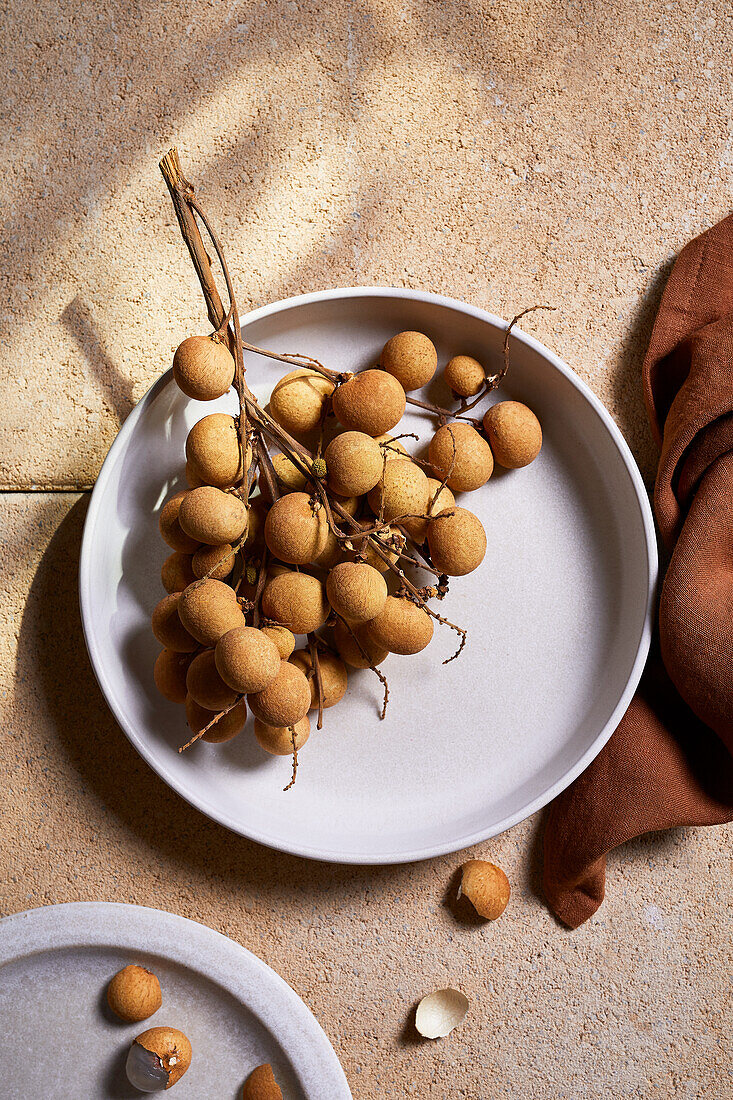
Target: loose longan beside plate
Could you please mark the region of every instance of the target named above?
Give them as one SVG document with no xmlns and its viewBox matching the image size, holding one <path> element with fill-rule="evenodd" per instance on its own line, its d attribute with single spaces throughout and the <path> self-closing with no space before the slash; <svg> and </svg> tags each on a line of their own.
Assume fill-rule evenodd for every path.
<svg viewBox="0 0 733 1100">
<path fill-rule="evenodd" d="M 379 722 L 382 688 L 370 670 L 351 671 L 346 695 L 302 749 L 296 786 L 285 793 L 292 761 L 264 753 L 253 733 L 251 716 L 243 733 L 225 745 L 198 744 L 181 756 L 176 749 L 188 739 L 181 708 L 163 699 L 154 688 L 153 667 L 159 648 L 150 630 L 151 612 L 160 598 L 159 569 L 170 550 L 160 540 L 157 519 L 162 502 L 185 486 L 184 445 L 190 426 L 211 411 L 236 412 L 235 394 L 204 404 L 183 396 L 168 372 L 153 386 L 122 426 L 95 485 L 84 532 L 80 584 L 84 630 L 96 675 L 118 723 L 144 758 L 184 799 L 231 829 L 280 850 L 320 859 L 358 863 L 403 862 L 463 848 L 503 831 L 547 803 L 588 766 L 618 724 L 635 690 L 649 648 L 651 607 L 657 567 L 653 522 L 645 487 L 627 445 L 607 411 L 567 365 L 533 338 L 513 329 L 510 373 L 493 398 L 522 400 L 537 413 L 543 428 L 543 450 L 530 467 L 495 471 L 487 485 L 470 495 L 456 494 L 482 520 L 489 546 L 479 569 L 452 582 L 440 614 L 468 628 L 468 642 L 458 661 L 441 664 L 455 650 L 455 634 L 441 627 L 418 656 L 389 656 L 382 667 L 390 682 L 387 720 Z M 500 365 L 506 322 L 480 309 L 439 296 L 401 289 L 355 288 L 318 292 L 266 306 L 245 316 L 242 332 L 248 342 L 283 353 L 304 352 L 338 371 L 373 367 L 386 340 L 403 329 L 425 332 L 438 348 L 439 370 L 424 392 L 433 401 L 445 404 L 441 369 L 454 355 L 472 356 L 491 371 Z M 246 356 L 247 380 L 263 405 L 283 372 L 282 365 L 254 354 Z M 403 440 L 411 453 L 423 454 L 436 423 L 430 415 L 409 406 L 399 431 L 417 431 L 422 442 Z"/>
</svg>

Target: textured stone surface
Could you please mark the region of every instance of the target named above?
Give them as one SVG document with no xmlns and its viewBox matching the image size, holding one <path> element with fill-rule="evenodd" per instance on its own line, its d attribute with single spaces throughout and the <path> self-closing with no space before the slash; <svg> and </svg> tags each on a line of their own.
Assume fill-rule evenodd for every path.
<svg viewBox="0 0 733 1100">
<path fill-rule="evenodd" d="M 727 1100 L 733 1090 L 730 1068 L 733 1051 L 726 1007 L 733 959 L 730 894 L 732 829 L 681 830 L 632 843 L 609 863 L 609 897 L 596 918 L 573 934 L 558 927 L 539 899 L 539 816 L 474 851 L 503 865 L 515 890 L 506 914 L 495 924 L 482 927 L 457 918 L 447 901 L 462 855 L 401 867 L 359 868 L 317 864 L 272 852 L 224 831 L 181 802 L 137 757 L 105 708 L 86 656 L 77 607 L 76 570 L 86 497 L 38 494 L 6 496 L 0 564 L 5 627 L 0 660 L 3 708 L 0 754 L 3 843 L 0 858 L 0 912 L 61 901 L 95 899 L 128 901 L 164 908 L 195 918 L 245 944 L 283 975 L 316 1013 L 342 1060 L 356 1099 L 467 1097 L 471 1100 L 646 1097 Z M 437 1044 L 417 1039 L 411 1013 L 421 994 L 448 984 L 460 986 L 473 1003 L 462 1028 Z"/>
<path fill-rule="evenodd" d="M 353 0 L 208 3 L 198 0 L 86 3 L 4 5 L 3 171 L 0 175 L 0 243 L 2 250 L 0 488 L 91 484 L 120 421 L 169 361 L 174 344 L 205 325 L 200 298 L 157 167 L 159 156 L 175 142 L 226 242 L 243 309 L 286 295 L 337 284 L 398 284 L 449 293 L 508 316 L 537 301 L 560 307 L 526 323 L 584 377 L 612 410 L 648 477 L 655 463 L 638 384 L 640 360 L 665 272 L 682 243 L 729 211 L 732 171 L 728 104 L 733 21 L 725 6 L 706 0 L 600 3 Z M 730 829 L 680 831 L 631 844 L 610 863 L 609 898 L 596 919 L 572 935 L 557 926 L 538 900 L 538 818 L 481 848 L 505 867 L 515 888 L 511 907 L 496 926 L 474 927 L 458 921 L 444 900 L 460 856 L 408 867 L 363 869 L 310 864 L 234 838 L 181 803 L 139 760 L 107 713 L 84 653 L 75 578 L 85 498 L 38 493 L 3 496 L 1 671 L 3 686 L 1 911 L 76 899 L 128 900 L 178 911 L 235 937 L 275 967 L 310 1004 L 338 1049 L 357 1100 L 413 1096 L 441 1098 L 731 1097 L 731 1042 L 726 1010 L 731 970 Z M 424 992 L 450 982 L 473 1000 L 466 1023 L 442 1044 L 419 1043 L 410 1024 L 411 1008 Z"/>
</svg>

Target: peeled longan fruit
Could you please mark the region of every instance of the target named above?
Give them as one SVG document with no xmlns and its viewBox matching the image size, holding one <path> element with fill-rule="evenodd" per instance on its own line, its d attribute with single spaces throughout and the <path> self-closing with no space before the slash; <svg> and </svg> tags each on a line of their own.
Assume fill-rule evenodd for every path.
<svg viewBox="0 0 733 1100">
<path fill-rule="evenodd" d="M 418 389 L 427 384 L 434 375 L 437 365 L 437 352 L 431 340 L 422 333 L 414 331 L 404 331 L 387 340 L 380 357 L 380 367 L 395 377 L 406 391 Z"/>
<path fill-rule="evenodd" d="M 366 493 L 376 485 L 382 475 L 383 463 L 383 455 L 379 444 L 370 436 L 358 431 L 348 431 L 335 437 L 325 450 L 324 457 L 328 471 L 328 485 L 332 491 L 346 497 L 360 496 Z"/>
<path fill-rule="evenodd" d="M 289 662 L 281 661 L 277 674 L 264 690 L 248 695 L 249 706 L 254 716 L 267 725 L 277 727 L 293 726 L 306 716 L 311 704 L 311 693 L 309 684 L 302 670 Z"/>
<path fill-rule="evenodd" d="M 159 527 L 162 538 L 173 550 L 183 553 L 192 554 L 198 547 L 199 541 L 185 532 L 181 527 L 179 520 L 179 513 L 182 502 L 188 494 L 185 490 L 176 494 L 166 502 L 161 510 L 159 518 Z"/>
<path fill-rule="evenodd" d="M 244 624 L 244 617 L 233 589 L 221 581 L 210 579 L 194 581 L 179 597 L 178 612 L 182 623 L 192 636 L 204 645 L 213 647 L 226 632 Z"/>
<path fill-rule="evenodd" d="M 496 462 L 507 468 L 521 468 L 532 462 L 539 454 L 542 444 L 542 431 L 540 423 L 535 414 L 525 405 L 516 401 L 504 401 L 494 405 L 488 409 L 483 418 L 483 427 L 488 437 Z"/>
<path fill-rule="evenodd" d="M 443 377 L 446 383 L 452 391 L 462 397 L 473 397 L 479 392 L 485 381 L 485 372 L 483 366 L 475 358 L 465 355 L 459 355 L 452 358 L 444 369 Z"/>
<path fill-rule="evenodd" d="M 347 688 L 348 677 L 346 668 L 342 660 L 335 656 L 326 652 L 319 652 L 319 663 L 323 692 L 322 707 L 327 709 L 337 704 L 343 697 Z M 311 673 L 313 667 L 310 653 L 306 650 L 298 650 L 291 656 L 290 661 L 302 670 L 310 684 L 311 698 L 311 709 L 318 708 L 318 690 L 315 672 Z"/>
<path fill-rule="evenodd" d="M 333 396 L 333 411 L 342 425 L 348 429 L 362 432 L 373 437 L 380 436 L 392 429 L 402 418 L 406 405 L 405 391 L 393 376 L 381 370 L 369 369 L 356 375 L 335 390 Z"/>
<path fill-rule="evenodd" d="M 239 733 L 246 723 L 247 711 L 246 701 L 242 699 L 216 722 L 207 733 L 203 734 L 203 740 L 209 743 L 217 744 L 229 741 Z M 193 733 L 198 733 L 209 724 L 218 712 L 211 711 L 202 707 L 189 696 L 186 700 L 186 715 L 188 724 Z"/>
<path fill-rule="evenodd" d="M 235 370 L 235 362 L 230 352 L 220 340 L 211 336 L 193 336 L 184 340 L 176 350 L 173 361 L 173 372 L 176 383 L 185 394 L 194 399 L 204 401 L 217 399 L 227 392 L 233 381 Z"/>
<path fill-rule="evenodd" d="M 229 542 L 216 546 L 203 546 L 193 555 L 192 564 L 192 570 L 196 578 L 200 579 L 208 575 L 213 579 L 222 580 L 231 574 L 235 563 L 235 555 Z"/>
<path fill-rule="evenodd" d="M 165 559 L 161 571 L 161 578 L 163 586 L 169 593 L 182 591 L 196 579 L 192 566 L 192 559 L 191 555 L 175 551 Z"/>
<path fill-rule="evenodd" d="M 185 444 L 186 457 L 192 468 L 205 484 L 221 487 L 231 486 L 241 474 L 241 457 L 240 444 L 236 422 L 231 415 L 223 413 L 213 413 L 198 421 L 190 430 Z"/>
<path fill-rule="evenodd" d="M 271 394 L 269 406 L 272 417 L 287 431 L 295 435 L 303 435 L 316 429 L 321 421 L 324 403 L 334 390 L 334 384 L 327 378 L 311 368 L 300 368 L 288 373 L 277 382 Z"/>
<path fill-rule="evenodd" d="M 386 647 L 379 644 L 370 636 L 368 624 L 354 625 L 351 630 L 347 624 L 341 620 L 337 620 L 334 630 L 334 643 L 342 659 L 349 665 L 355 668 L 364 669 L 377 666 L 388 656 L 389 651 Z"/>
<path fill-rule="evenodd" d="M 429 493 L 427 513 L 432 517 L 444 510 L 455 506 L 455 498 L 447 485 L 441 487 L 442 482 L 432 478 L 428 478 Z M 423 543 L 428 533 L 430 520 L 426 519 L 421 521 L 413 521 L 410 533 L 417 543 Z M 435 493 L 440 489 L 438 495 L 431 507 L 429 507 Z"/>
<path fill-rule="evenodd" d="M 428 645 L 433 635 L 433 623 L 427 612 L 406 598 L 388 596 L 383 609 L 367 626 L 368 635 L 376 644 L 385 648 L 392 653 L 406 655 L 418 653 Z"/>
<path fill-rule="evenodd" d="M 282 625 L 276 624 L 268 625 L 261 627 L 262 632 L 273 641 L 278 650 L 281 659 L 286 660 L 290 657 L 295 647 L 295 638 L 292 632 Z"/>
<path fill-rule="evenodd" d="M 216 668 L 224 682 L 239 693 L 248 693 L 262 690 L 275 679 L 280 667 L 281 657 L 275 642 L 262 631 L 256 628 L 242 625 L 224 634 L 217 643 L 215 653 Z"/>
<path fill-rule="evenodd" d="M 254 731 L 257 741 L 264 750 L 273 755 L 291 755 L 293 751 L 293 729 L 295 733 L 295 748 L 298 752 L 310 737 L 310 721 L 307 715 L 290 727 L 274 727 L 266 724 L 256 717 L 254 723 Z M 256 1095 L 245 1092 L 245 1096 Z"/>
<path fill-rule="evenodd" d="M 196 538 L 194 549 L 198 548 L 199 543 L 216 546 L 224 544 L 237 542 L 247 528 L 248 518 L 248 510 L 238 496 L 209 485 L 204 485 L 185 494 L 179 509 L 179 521 L 182 528 L 192 539 Z"/>
<path fill-rule="evenodd" d="M 368 502 L 375 515 L 379 515 L 381 509 L 384 519 L 388 522 L 402 516 L 423 516 L 426 512 L 430 497 L 428 478 L 420 468 L 409 459 L 399 459 L 386 464 L 383 476 L 375 487 L 368 493 Z M 421 526 L 421 519 L 405 519 L 400 522 L 410 534 Z"/>
<path fill-rule="evenodd" d="M 239 692 L 234 690 L 224 682 L 216 668 L 214 650 L 210 649 L 200 653 L 194 658 L 189 667 L 186 679 L 187 693 L 198 705 L 210 711 L 217 712 L 226 708 L 235 701 Z"/>
<path fill-rule="evenodd" d="M 466 509 L 455 507 L 444 510 L 429 523 L 427 538 L 433 564 L 439 571 L 450 576 L 463 576 L 475 570 L 481 563 L 485 555 L 487 544 L 485 531 L 479 519 L 473 513 Z"/>
<path fill-rule="evenodd" d="M 358 624 L 373 619 L 383 609 L 387 596 L 387 585 L 381 573 L 366 563 L 354 562 L 344 562 L 335 566 L 328 575 L 326 587 L 328 599 L 334 611 L 349 622 Z"/>
<path fill-rule="evenodd" d="M 179 615 L 179 603 L 182 593 L 171 593 L 164 597 L 156 606 L 152 615 L 152 631 L 157 640 L 167 649 L 179 653 L 190 653 L 198 648 L 197 641 L 184 626 Z"/>
<path fill-rule="evenodd" d="M 374 440 L 379 444 L 383 454 L 387 461 L 406 457 L 410 457 L 407 450 L 400 440 L 394 438 L 388 434 L 382 434 Z"/>
<path fill-rule="evenodd" d="M 305 634 L 318 629 L 325 623 L 330 609 L 322 583 L 310 574 L 289 572 L 275 577 L 266 584 L 262 596 L 262 612 L 265 617 L 285 626 L 295 634 Z"/>
<path fill-rule="evenodd" d="M 289 493 L 275 501 L 267 515 L 264 534 L 266 544 L 276 558 L 290 564 L 307 564 L 315 560 L 324 550 L 329 530 L 327 517 L 324 508 L 315 504 L 307 493 Z"/>
<path fill-rule="evenodd" d="M 187 692 L 186 681 L 186 674 L 191 661 L 191 654 L 176 652 L 169 649 L 163 649 L 156 659 L 153 670 L 154 680 L 158 691 L 169 701 L 181 704 L 185 702 Z"/>
<path fill-rule="evenodd" d="M 491 449 L 486 441 L 469 423 L 454 422 L 438 429 L 430 443 L 429 458 L 432 465 L 441 480 L 451 471 L 446 483 L 454 491 L 472 491 L 484 485 L 489 479 L 493 471 L 493 458 Z"/>
</svg>

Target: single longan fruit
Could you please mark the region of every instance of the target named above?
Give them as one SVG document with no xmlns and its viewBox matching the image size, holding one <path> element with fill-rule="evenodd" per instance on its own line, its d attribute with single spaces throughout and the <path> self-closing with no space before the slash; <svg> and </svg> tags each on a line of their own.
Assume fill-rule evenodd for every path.
<svg viewBox="0 0 733 1100">
<path fill-rule="evenodd" d="M 157 1027 L 149 1029 L 137 1037 L 133 1042 L 127 1057 L 126 1070 L 129 1081 L 141 1091 L 149 1091 L 151 1072 L 162 1068 L 166 1075 L 165 1090 L 169 1089 L 179 1081 L 191 1065 L 192 1051 L 190 1041 L 180 1030 L 169 1027 Z"/>
<path fill-rule="evenodd" d="M 213 579 L 222 580 L 231 574 L 235 564 L 235 556 L 230 542 L 215 546 L 204 545 L 193 555 L 192 564 L 192 571 L 196 580 L 209 576 Z"/>
<path fill-rule="evenodd" d="M 186 533 L 181 527 L 179 520 L 179 513 L 182 502 L 188 494 L 185 490 L 176 494 L 167 501 L 161 510 L 159 518 L 159 527 L 161 535 L 165 542 L 174 550 L 182 553 L 191 554 L 198 548 L 199 541 Z"/>
<path fill-rule="evenodd" d="M 173 374 L 177 384 L 184 394 L 196 400 L 205 401 L 214 400 L 224 395 L 229 389 L 233 381 L 235 370 L 235 362 L 230 352 L 220 340 L 212 336 L 193 336 L 184 340 L 176 350 L 173 361 Z"/>
<path fill-rule="evenodd" d="M 262 632 L 273 641 L 278 650 L 281 660 L 287 660 L 293 652 L 295 647 L 295 638 L 292 632 L 285 627 L 279 624 L 267 625 L 261 628 Z"/>
<path fill-rule="evenodd" d="M 178 612 L 182 623 L 192 636 L 205 646 L 213 647 L 224 634 L 236 627 L 244 625 L 244 616 L 232 588 L 221 581 L 210 579 L 194 581 L 179 597 Z"/>
<path fill-rule="evenodd" d="M 277 675 L 264 690 L 247 695 L 249 706 L 254 716 L 267 725 L 275 727 L 287 727 L 297 724 L 307 713 L 311 704 L 311 692 L 307 679 L 301 669 L 287 661 L 281 661 Z"/>
<path fill-rule="evenodd" d="M 348 625 L 339 618 L 334 628 L 334 643 L 341 657 L 345 663 L 355 668 L 364 669 L 377 666 L 388 656 L 389 650 L 385 647 L 376 643 L 370 635 L 367 624 L 352 626 L 350 630 Z"/>
<path fill-rule="evenodd" d="M 304 490 L 308 483 L 308 479 L 290 459 L 287 455 L 280 453 L 270 456 L 277 480 L 290 492 L 296 492 Z M 266 484 L 264 477 L 260 473 L 259 482 L 261 491 L 265 492 Z"/>
<path fill-rule="evenodd" d="M 113 1013 L 125 1022 L 138 1022 L 152 1016 L 162 1005 L 162 994 L 159 981 L 155 974 L 138 965 L 128 965 L 114 975 L 107 988 L 107 1002 Z"/>
<path fill-rule="evenodd" d="M 323 709 L 327 709 L 337 704 L 343 697 L 347 688 L 348 677 L 346 668 L 342 660 L 335 656 L 326 652 L 319 652 L 319 662 L 323 691 L 323 698 L 322 703 Z M 318 708 L 318 695 L 317 678 L 314 670 L 311 676 L 313 667 L 310 652 L 306 650 L 297 650 L 289 660 L 303 671 L 310 685 L 311 697 L 311 709 Z"/>
<path fill-rule="evenodd" d="M 318 428 L 322 418 L 324 404 L 334 390 L 334 384 L 319 372 L 309 368 L 300 368 L 288 373 L 277 382 L 271 394 L 269 405 L 271 416 L 287 431 L 295 435 L 304 435 Z"/>
<path fill-rule="evenodd" d="M 191 555 L 175 551 L 165 559 L 161 571 L 161 578 L 163 586 L 168 593 L 181 592 L 196 579 L 192 565 L 192 559 Z"/>
<path fill-rule="evenodd" d="M 239 693 L 257 692 L 267 687 L 276 677 L 280 667 L 281 657 L 275 642 L 262 631 L 256 628 L 247 626 L 240 626 L 223 635 L 217 643 L 215 653 L 216 668 L 224 682 Z"/>
<path fill-rule="evenodd" d="M 179 521 L 184 531 L 196 540 L 195 550 L 200 543 L 216 546 L 224 544 L 237 542 L 246 530 L 248 521 L 248 510 L 240 499 L 235 495 L 209 485 L 205 485 L 187 492 L 179 508 Z"/>
<path fill-rule="evenodd" d="M 156 659 L 153 670 L 154 680 L 158 691 L 169 701 L 181 704 L 185 702 L 187 692 L 186 683 L 186 674 L 192 658 L 190 653 L 180 653 L 167 649 L 163 649 Z"/>
<path fill-rule="evenodd" d="M 266 584 L 262 596 L 262 612 L 265 617 L 285 626 L 295 634 L 306 634 L 320 628 L 326 621 L 330 609 L 322 583 L 310 574 L 289 572 L 275 577 Z"/>
<path fill-rule="evenodd" d="M 254 726 L 255 737 L 262 748 L 270 754 L 284 756 L 293 754 L 293 730 L 295 734 L 295 748 L 298 752 L 310 737 L 310 721 L 307 715 L 290 727 L 275 727 L 268 725 L 255 717 Z M 243 1097 L 257 1098 L 262 1096 L 263 1100 L 271 1095 L 276 1097 L 278 1093 L 265 1093 L 246 1091 L 246 1085 Z"/>
<path fill-rule="evenodd" d="M 470 424 L 455 422 L 438 429 L 430 443 L 429 458 L 438 478 L 442 480 L 447 477 L 447 485 L 454 491 L 472 491 L 484 485 L 489 479 L 493 471 L 493 459 L 491 449 L 486 441 Z"/>
<path fill-rule="evenodd" d="M 372 489 L 381 478 L 383 466 L 383 455 L 379 444 L 370 436 L 358 431 L 348 431 L 336 437 L 325 450 L 324 457 L 328 471 L 328 485 L 332 491 L 346 497 L 360 496 Z"/>
<path fill-rule="evenodd" d="M 452 358 L 445 367 L 443 375 L 445 382 L 453 392 L 462 397 L 472 397 L 478 394 L 485 381 L 485 372 L 483 367 L 475 358 L 465 355 L 459 355 Z"/>
<path fill-rule="evenodd" d="M 267 515 L 264 534 L 266 544 L 273 555 L 283 562 L 302 565 L 314 561 L 325 549 L 329 528 L 325 510 L 306 493 L 289 493 L 275 501 Z"/>
<path fill-rule="evenodd" d="M 216 668 L 214 650 L 208 649 L 195 656 L 189 667 L 186 679 L 187 694 L 200 706 L 215 713 L 225 709 L 233 703 L 241 692 L 233 690 L 229 685 L 224 682 Z"/>
<path fill-rule="evenodd" d="M 155 637 L 164 648 L 179 653 L 191 653 L 198 648 L 197 641 L 183 625 L 179 615 L 179 604 L 182 593 L 172 593 L 165 596 L 156 606 L 152 615 L 152 630 Z"/>
<path fill-rule="evenodd" d="M 475 570 L 482 562 L 486 552 L 487 542 L 485 531 L 479 519 L 469 510 L 457 507 L 444 510 L 430 522 L 427 537 L 432 561 L 436 569 L 450 576 L 463 576 Z"/>
<path fill-rule="evenodd" d="M 377 541 L 387 557 L 393 564 L 397 563 L 400 554 L 404 549 L 406 541 L 402 533 L 395 527 L 390 526 L 376 536 L 360 538 L 357 534 L 352 535 L 350 540 L 355 548 L 349 555 L 348 560 L 361 560 L 381 573 L 385 573 L 389 570 L 389 566 L 377 552 L 372 537 Z M 362 521 L 362 528 L 374 526 L 370 521 Z"/>
<path fill-rule="evenodd" d="M 394 438 L 388 434 L 383 434 L 378 437 L 375 440 L 380 446 L 384 458 L 389 461 L 410 456 L 406 448 L 400 440 Z"/>
<path fill-rule="evenodd" d="M 402 516 L 419 517 L 426 513 L 430 497 L 428 479 L 422 469 L 409 459 L 399 459 L 386 464 L 383 476 L 375 487 L 368 493 L 368 502 L 375 515 L 382 514 L 387 523 L 400 517 L 400 522 L 410 534 L 421 526 L 423 520 L 412 518 L 402 520 Z"/>
<path fill-rule="evenodd" d="M 345 552 L 337 537 L 329 529 L 325 545 L 323 550 L 312 563 L 320 569 L 329 570 L 336 564 L 344 559 Z"/>
<path fill-rule="evenodd" d="M 446 484 L 441 488 L 442 482 L 432 478 L 428 478 L 429 493 L 428 498 L 428 507 L 425 512 L 430 516 L 435 516 L 444 510 L 455 506 L 455 497 Z M 423 520 L 412 521 L 410 533 L 415 541 L 422 544 L 427 536 L 430 522 L 427 518 Z M 436 491 L 438 494 L 434 503 L 430 506 Z"/>
<path fill-rule="evenodd" d="M 240 444 L 236 422 L 231 415 L 223 413 L 214 413 L 204 417 L 194 425 L 189 432 L 185 447 L 187 460 L 205 484 L 221 487 L 231 486 L 241 474 L 241 457 Z"/>
<path fill-rule="evenodd" d="M 383 609 L 387 596 L 387 584 L 381 573 L 366 563 L 354 562 L 344 562 L 335 566 L 328 575 L 326 589 L 329 602 L 336 613 L 350 623 L 362 623 L 373 619 Z"/>
<path fill-rule="evenodd" d="M 392 653 L 404 655 L 416 654 L 424 649 L 433 637 L 433 623 L 427 612 L 406 598 L 388 596 L 383 609 L 378 616 L 369 622 L 367 629 L 370 637 L 376 644 L 385 648 Z"/>
<path fill-rule="evenodd" d="M 236 705 L 229 710 L 204 734 L 202 739 L 208 743 L 217 744 L 226 742 L 234 738 L 243 728 L 246 722 L 247 708 L 245 700 L 241 699 Z M 211 711 L 202 707 L 188 695 L 185 706 L 187 721 L 190 728 L 194 734 L 198 733 L 212 721 L 218 712 Z"/>
<path fill-rule="evenodd" d="M 385 344 L 380 357 L 380 366 L 399 381 L 405 391 L 417 390 L 427 384 L 434 375 L 437 365 L 437 352 L 431 340 L 422 333 L 414 331 L 404 331 L 394 336 Z"/>
<path fill-rule="evenodd" d="M 470 860 L 463 865 L 461 882 L 458 893 L 458 899 L 465 895 L 479 915 L 490 920 L 497 919 L 505 910 L 510 898 L 510 884 L 504 871 L 490 862 L 482 860 Z"/>
<path fill-rule="evenodd" d="M 531 463 L 539 454 L 542 444 L 542 430 L 538 417 L 525 405 L 516 401 L 504 401 L 494 405 L 488 409 L 483 418 L 483 427 L 488 437 L 496 462 L 507 468 L 521 468 Z"/>
<path fill-rule="evenodd" d="M 346 429 L 363 432 L 372 437 L 380 436 L 388 432 L 398 424 L 404 413 L 406 405 L 405 392 L 399 382 L 391 375 L 382 370 L 370 369 L 356 375 L 335 389 L 333 396 L 333 412 Z"/>
</svg>

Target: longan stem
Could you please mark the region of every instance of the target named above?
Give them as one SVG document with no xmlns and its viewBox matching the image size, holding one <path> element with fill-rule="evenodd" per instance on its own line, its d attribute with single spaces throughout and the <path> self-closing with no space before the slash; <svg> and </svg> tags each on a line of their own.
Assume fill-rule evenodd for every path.
<svg viewBox="0 0 733 1100">
<path fill-rule="evenodd" d="M 216 714 L 214 718 L 185 744 L 178 749 L 178 753 L 183 753 L 195 743 L 228 713 L 242 700 L 243 696 L 240 694 L 228 707 Z"/>
<path fill-rule="evenodd" d="M 389 697 L 389 687 L 388 682 L 384 674 L 373 664 L 369 663 L 368 667 L 375 674 L 382 684 L 384 693 L 382 709 L 379 716 L 381 721 L 385 719 Z M 363 657 L 368 663 L 369 657 L 364 647 L 350 624 L 340 616 L 337 616 L 340 620 L 347 628 Z"/>
<path fill-rule="evenodd" d="M 293 761 L 292 776 L 290 781 L 284 789 L 283 787 L 283 794 L 294 786 L 296 779 L 298 767 L 298 752 L 296 742 L 296 731 L 294 726 L 289 727 L 291 735 L 291 740 L 293 751 Z"/>
<path fill-rule="evenodd" d="M 313 670 L 316 682 L 318 701 L 318 712 L 317 729 L 321 731 L 323 723 L 323 698 L 324 700 L 322 673 L 315 635 L 312 633 L 308 635 L 309 651 Z"/>
</svg>

